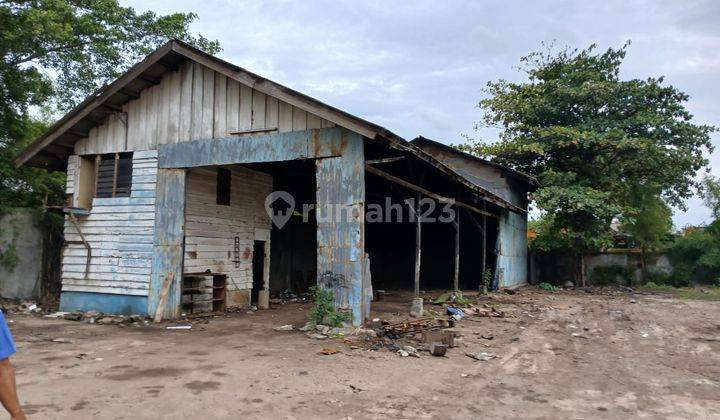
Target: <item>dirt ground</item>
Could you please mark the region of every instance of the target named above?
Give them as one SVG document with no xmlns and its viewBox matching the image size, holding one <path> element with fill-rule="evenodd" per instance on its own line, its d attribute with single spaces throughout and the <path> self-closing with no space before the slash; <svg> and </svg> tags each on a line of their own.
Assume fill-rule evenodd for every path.
<svg viewBox="0 0 720 420">
<path fill-rule="evenodd" d="M 274 331 L 275 326 L 292 323 L 297 327 L 304 324 L 310 303 L 289 303 L 263 312 L 231 314 L 193 325 L 192 331 L 167 330 L 165 325 L 135 326 L 98 325 L 19 314 L 7 315 L 18 345 L 15 361 L 22 402 L 31 419 L 200 418 L 355 418 L 548 418 L 720 418 L 720 304 L 710 301 L 679 300 L 668 296 L 570 291 L 551 293 L 528 287 L 513 295 L 498 295 L 487 302 L 511 313 L 512 317 L 463 319 L 456 328 L 463 336 L 463 346 L 449 349 L 446 357 L 435 357 L 423 351 L 420 358 L 402 357 L 389 348 L 370 350 L 339 338 L 314 340 L 297 331 Z M 398 319 L 409 309 L 409 296 L 397 293 L 374 305 L 375 317 Z M 464 354 L 480 351 L 499 355 L 495 359 L 477 362 Z M 340 350 L 336 355 L 319 355 L 319 350 L 330 347 Z"/>
</svg>

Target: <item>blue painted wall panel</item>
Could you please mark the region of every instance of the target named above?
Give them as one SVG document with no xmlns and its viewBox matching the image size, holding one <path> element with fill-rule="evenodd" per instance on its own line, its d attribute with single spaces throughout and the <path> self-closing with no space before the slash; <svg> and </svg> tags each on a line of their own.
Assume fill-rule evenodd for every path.
<svg viewBox="0 0 720 420">
<path fill-rule="evenodd" d="M 77 311 L 87 311 L 94 310 L 112 314 L 123 314 L 127 315 L 134 314 L 147 315 L 147 297 L 143 296 L 137 296 L 84 292 L 68 292 L 61 292 L 60 305 L 59 310 L 68 312 Z"/>
<path fill-rule="evenodd" d="M 318 211 L 317 228 L 317 270 L 321 286 L 332 289 L 335 294 L 334 305 L 340 308 L 348 308 L 352 310 L 354 325 L 360 325 L 363 321 L 364 225 L 365 188 L 364 151 L 363 136 L 342 130 L 342 156 L 316 160 L 317 204 Z M 324 284 L 325 280 L 342 278 L 341 284 Z M 323 273 L 333 273 L 328 278 L 324 277 Z"/>
</svg>

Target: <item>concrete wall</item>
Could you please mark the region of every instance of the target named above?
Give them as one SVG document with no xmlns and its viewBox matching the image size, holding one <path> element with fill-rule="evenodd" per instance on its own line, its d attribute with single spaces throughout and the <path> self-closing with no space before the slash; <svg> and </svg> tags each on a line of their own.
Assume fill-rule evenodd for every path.
<svg viewBox="0 0 720 420">
<path fill-rule="evenodd" d="M 7 298 L 36 299 L 38 294 L 41 280 L 43 231 L 37 222 L 36 215 L 29 209 L 17 209 L 11 213 L 0 216 L 0 252 L 13 252 L 17 257 L 17 263 L 14 268 L 7 267 L 0 263 L 0 296 Z"/>
</svg>

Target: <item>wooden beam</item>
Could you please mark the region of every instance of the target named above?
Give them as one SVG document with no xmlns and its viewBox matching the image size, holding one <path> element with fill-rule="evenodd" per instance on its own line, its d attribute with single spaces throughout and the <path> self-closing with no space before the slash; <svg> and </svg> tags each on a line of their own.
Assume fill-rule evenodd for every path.
<svg viewBox="0 0 720 420">
<path fill-rule="evenodd" d="M 139 76 L 138 74 L 138 79 L 145 81 L 154 85 L 159 85 L 160 83 L 160 79 L 144 74 L 140 74 Z"/>
<path fill-rule="evenodd" d="M 123 88 L 118 91 L 119 95 L 120 94 L 128 97 L 132 99 L 136 99 L 140 98 L 140 93 L 126 88 Z"/>
<path fill-rule="evenodd" d="M 396 157 L 384 158 L 380 159 L 366 160 L 366 164 L 378 164 L 395 162 L 400 160 L 405 159 L 405 156 L 398 156 L 400 157 Z"/>
<path fill-rule="evenodd" d="M 113 112 L 123 112 L 122 107 L 117 107 L 119 106 L 112 105 L 105 103 L 104 103 L 100 106 L 103 108 L 105 108 Z"/>
<path fill-rule="evenodd" d="M 404 187 L 435 199 L 441 202 L 453 204 L 467 209 L 476 213 L 499 219 L 499 216 L 493 214 L 479 209 L 466 203 L 460 202 L 454 199 L 445 197 L 413 184 L 409 182 L 366 164 L 365 167 L 366 171 L 372 174 L 379 176 Z"/>
</svg>

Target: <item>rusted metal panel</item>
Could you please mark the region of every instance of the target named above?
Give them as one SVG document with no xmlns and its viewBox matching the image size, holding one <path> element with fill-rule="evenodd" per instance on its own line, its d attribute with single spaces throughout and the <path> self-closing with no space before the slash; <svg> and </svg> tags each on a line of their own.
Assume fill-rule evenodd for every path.
<svg viewBox="0 0 720 420">
<path fill-rule="evenodd" d="M 163 281 L 169 273 L 174 273 L 174 279 L 166 302 L 163 318 L 176 318 L 180 311 L 183 258 L 184 222 L 186 171 L 182 169 L 158 169 L 156 191 L 157 195 L 153 251 L 152 271 L 148 297 L 148 314 L 154 314 L 157 307 Z"/>
<path fill-rule="evenodd" d="M 299 159 L 317 158 L 335 156 L 340 154 L 343 129 L 338 127 L 281 133 L 273 133 L 240 137 L 235 136 L 218 139 L 206 139 L 174 144 L 160 145 L 158 152 L 160 168 L 184 168 L 217 165 L 284 161 Z"/>
<path fill-rule="evenodd" d="M 503 211 L 499 223 L 498 244 L 497 265 L 498 269 L 502 269 L 502 281 L 499 286 L 508 287 L 519 285 L 527 282 L 527 217 L 508 211 Z M 516 190 L 510 190 L 513 201 L 521 201 L 520 192 Z"/>
<path fill-rule="evenodd" d="M 353 324 L 358 325 L 363 322 L 363 306 L 370 303 L 363 296 L 364 257 L 364 218 L 365 194 L 363 136 L 354 133 L 342 131 L 341 156 L 316 160 L 317 202 L 317 263 L 320 287 L 331 288 L 335 294 L 335 307 L 352 310 Z"/>
</svg>

